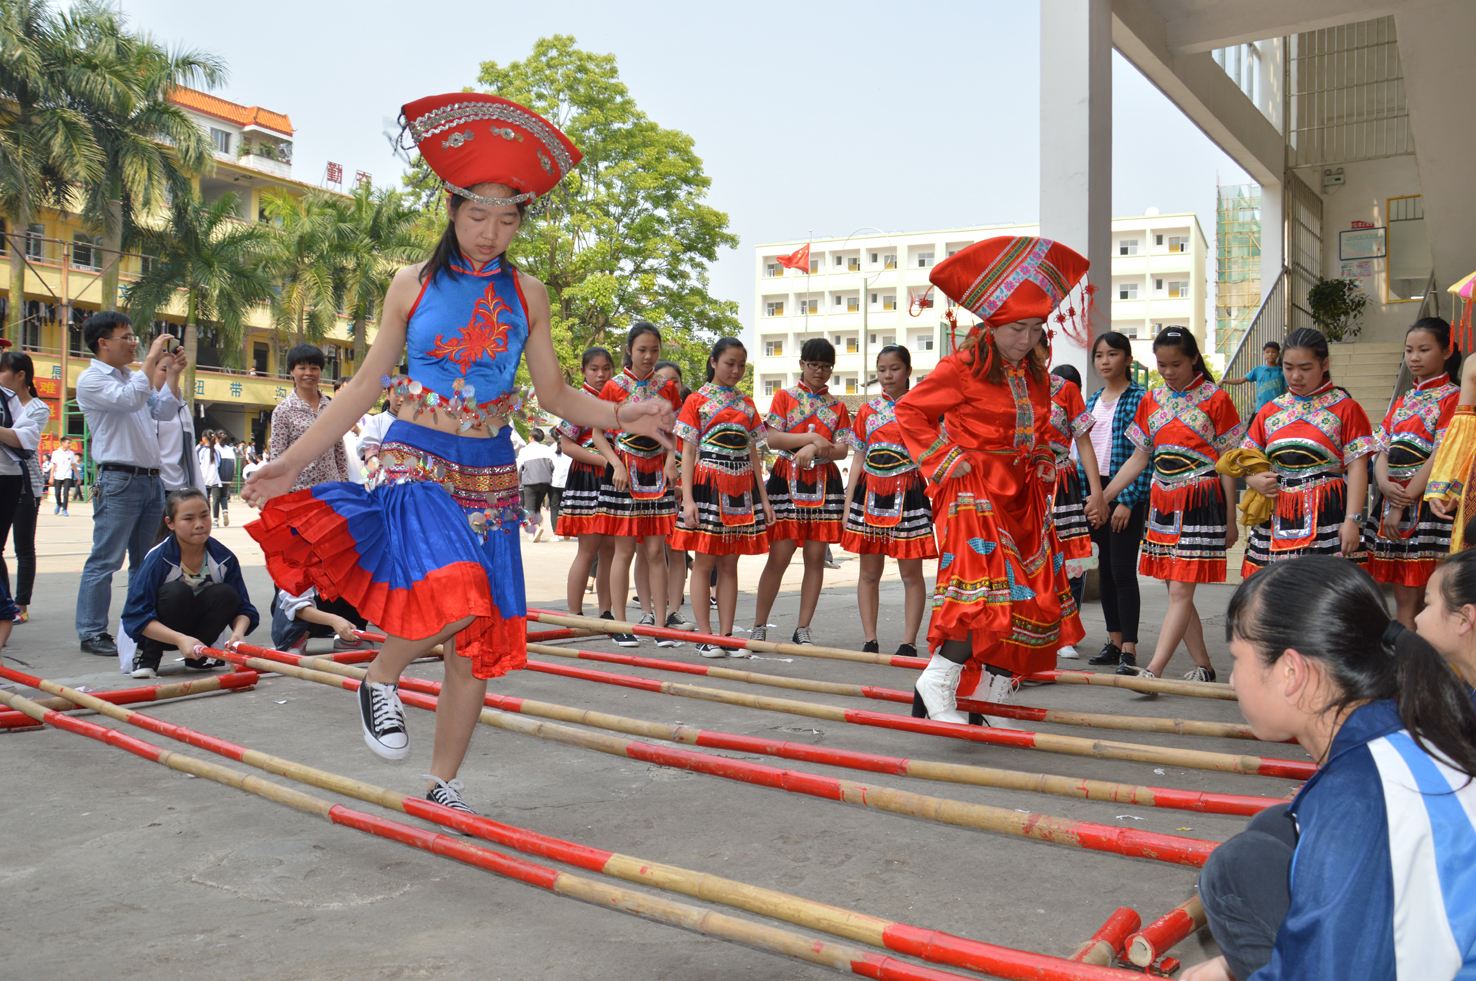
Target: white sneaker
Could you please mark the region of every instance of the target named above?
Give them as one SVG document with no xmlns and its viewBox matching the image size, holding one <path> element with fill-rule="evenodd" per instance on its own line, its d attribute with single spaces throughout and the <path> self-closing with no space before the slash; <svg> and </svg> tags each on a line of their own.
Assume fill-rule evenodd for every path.
<svg viewBox="0 0 1476 981">
<path fill-rule="evenodd" d="M 408 754 L 408 736 L 404 722 L 404 711 L 396 686 L 374 683 L 366 679 L 359 685 L 358 697 L 362 732 L 365 744 L 377 755 L 386 760 L 395 761 L 404 759 Z"/>
<path fill-rule="evenodd" d="M 1201 666 L 1197 666 L 1184 675 L 1184 680 L 1199 682 L 1216 682 L 1216 674 L 1213 668 L 1206 668 Z"/>
<path fill-rule="evenodd" d="M 1081 657 L 1075 647 L 1071 645 L 1067 645 L 1058 649 L 1057 656 L 1061 659 L 1077 660 Z"/>
<path fill-rule="evenodd" d="M 957 709 L 956 693 L 963 666 L 954 662 L 939 654 L 934 654 L 915 684 L 915 690 L 922 700 L 929 718 L 936 721 L 967 723 L 967 715 Z"/>
<path fill-rule="evenodd" d="M 696 652 L 704 658 L 713 659 L 725 658 L 728 654 L 723 648 L 715 644 L 707 643 L 700 643 L 696 645 Z"/>
</svg>

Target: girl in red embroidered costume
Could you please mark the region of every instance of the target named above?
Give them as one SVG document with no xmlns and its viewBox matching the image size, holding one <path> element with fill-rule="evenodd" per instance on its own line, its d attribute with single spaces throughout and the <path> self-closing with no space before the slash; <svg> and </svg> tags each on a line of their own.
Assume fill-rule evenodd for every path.
<svg viewBox="0 0 1476 981">
<path fill-rule="evenodd" d="M 910 388 L 911 360 L 907 347 L 889 344 L 876 357 L 877 380 L 883 392 L 858 409 L 852 426 L 854 451 L 847 491 L 847 513 L 842 547 L 861 556 L 857 596 L 865 640 L 863 650 L 878 653 L 877 626 L 880 584 L 887 557 L 895 558 L 904 587 L 904 617 L 903 640 L 895 653 L 905 656 L 917 656 L 916 642 L 927 598 L 922 561 L 937 558 L 931 509 L 922 475 L 908 453 L 896 421 L 895 402 Z"/>
<path fill-rule="evenodd" d="M 664 573 L 667 577 L 667 592 L 669 611 L 663 624 L 667 629 L 693 630 L 697 623 L 683 619 L 680 612 L 687 584 L 687 574 L 692 562 L 690 553 L 672 545 L 675 530 L 666 537 Z M 680 365 L 670 360 L 658 361 L 654 374 L 659 388 L 671 380 L 677 388 L 679 408 L 693 392 L 685 384 Z M 678 523 L 680 519 L 680 468 L 684 443 L 678 438 L 673 453 L 674 468 L 679 477 L 672 482 L 674 493 L 678 499 Z M 635 561 L 637 589 L 645 589 L 645 578 L 650 574 L 640 554 Z"/>
<path fill-rule="evenodd" d="M 766 418 L 768 444 L 779 453 L 765 488 L 776 519 L 769 530 L 770 555 L 760 578 L 752 639 L 767 640 L 767 622 L 784 575 L 797 548 L 802 548 L 804 567 L 799 615 L 792 643 L 811 644 L 811 623 L 823 584 L 825 545 L 840 543 L 844 512 L 845 490 L 836 462 L 849 453 L 851 426 L 848 408 L 829 392 L 827 385 L 835 363 L 834 347 L 821 337 L 807 340 L 800 351 L 801 383 L 775 395 Z"/>
<path fill-rule="evenodd" d="M 707 383 L 685 400 L 674 431 L 682 446 L 681 467 L 682 511 L 671 542 L 675 554 L 692 551 L 693 610 L 698 631 L 712 634 L 708 596 L 710 578 L 715 568 L 720 633 L 731 637 L 737 603 L 737 563 L 740 555 L 763 554 L 768 548 L 767 529 L 774 517 L 761 480 L 765 428 L 752 399 L 737 390 L 746 369 L 746 350 L 739 339 L 725 336 L 714 345 L 707 367 Z M 698 652 L 707 658 L 744 657 L 745 652 L 699 643 Z"/>
<path fill-rule="evenodd" d="M 514 268 L 504 255 L 518 233 L 527 203 L 548 192 L 581 158 L 578 150 L 546 118 L 493 95 L 459 92 L 417 100 L 403 107 L 406 126 L 448 191 L 449 222 L 430 260 L 398 271 L 385 297 L 373 346 L 347 386 L 302 437 L 251 475 L 242 495 L 263 510 L 248 530 L 262 545 L 273 580 L 293 595 L 315 587 L 322 596 L 345 599 L 389 635 L 357 691 L 363 740 L 381 758 L 403 759 L 410 749 L 397 684 L 403 668 L 438 644 L 444 644 L 444 688 L 438 704 L 427 797 L 440 805 L 468 812 L 457 775 L 482 709 L 487 679 L 524 666 L 526 646 L 526 610 L 520 554 L 517 474 L 507 420 L 519 401 L 513 387 L 523 353 L 542 409 L 580 425 L 611 428 L 665 442 L 674 419 L 669 404 L 617 405 L 567 387 L 550 338 L 550 303 L 544 285 Z M 382 442 L 374 486 L 332 481 L 287 494 L 300 470 L 329 449 L 377 401 L 385 384 L 405 397 Z M 489 122 L 516 139 L 488 137 Z M 389 377 L 403 360 L 409 377 Z"/>
<path fill-rule="evenodd" d="M 599 531 L 599 492 L 607 463 L 595 447 L 592 428 L 563 420 L 556 430 L 562 451 L 571 461 L 555 533 L 560 537 L 578 539 L 578 550 L 569 570 L 566 591 L 567 607 L 572 614 L 583 614 L 583 601 L 592 580 L 601 616 L 611 615 L 610 570 L 613 562 L 614 541 Z M 583 392 L 597 398 L 613 373 L 613 361 L 607 349 L 597 346 L 586 349 L 582 358 Z"/>
<path fill-rule="evenodd" d="M 657 573 L 665 570 L 665 541 L 675 526 L 675 457 L 667 446 L 639 432 L 608 432 L 597 426 L 592 435 L 599 454 L 609 461 L 601 487 L 599 531 L 615 540 L 611 571 L 612 609 L 622 621 L 627 607 L 632 561 L 639 546 L 653 574 L 641 600 L 651 606 L 638 622 L 644 626 L 666 622 L 668 601 L 666 576 Z M 618 405 L 658 401 L 674 411 L 680 407 L 676 382 L 669 379 L 659 387 L 653 371 L 660 357 L 661 337 L 655 325 L 639 320 L 628 331 L 624 352 L 625 369 L 606 383 L 600 398 Z M 619 646 L 638 647 L 640 642 L 634 634 L 617 634 L 612 638 Z M 680 642 L 663 638 L 657 641 L 658 647 L 675 647 Z"/>
<path fill-rule="evenodd" d="M 1260 408 L 1249 428 L 1242 446 L 1263 452 L 1271 463 L 1271 470 L 1246 477 L 1246 485 L 1275 501 L 1270 520 L 1251 528 L 1241 574 L 1248 577 L 1267 564 L 1309 554 L 1340 555 L 1360 562 L 1364 558 L 1362 537 L 1368 476 L 1367 457 L 1376 451 L 1376 443 L 1365 411 L 1346 391 L 1334 385 L 1328 370 L 1329 349 L 1323 334 L 1311 328 L 1299 328 L 1286 337 L 1281 364 L 1289 390 Z"/>
<path fill-rule="evenodd" d="M 1443 318 L 1433 317 L 1419 319 L 1406 333 L 1405 363 L 1415 384 L 1393 402 L 1375 436 L 1379 451 L 1373 466 L 1377 490 L 1366 530 L 1369 547 L 1368 572 L 1377 581 L 1393 585 L 1397 619 L 1412 630 L 1422 605 L 1424 589 L 1438 561 L 1450 551 L 1452 520 L 1435 514 L 1423 500 L 1434 461 L 1435 447 L 1443 437 L 1455 413 L 1461 391 L 1451 380 L 1459 370 L 1460 353 L 1450 353 L 1451 327 Z"/>
<path fill-rule="evenodd" d="M 1193 334 L 1182 328 L 1170 326 L 1159 333 L 1152 344 L 1164 385 L 1144 395 L 1127 435 L 1136 450 L 1102 493 L 1109 504 L 1151 464 L 1153 476 L 1139 569 L 1140 573 L 1166 582 L 1170 603 L 1151 662 L 1145 670 L 1123 663 L 1117 673 L 1161 676 L 1182 639 L 1196 666 L 1185 677 L 1190 680 L 1215 681 L 1194 596 L 1197 584 L 1225 581 L 1227 551 L 1237 539 L 1233 479 L 1215 471 L 1220 455 L 1238 446 L 1244 430 L 1231 398 L 1212 381 Z"/>
<path fill-rule="evenodd" d="M 1092 529 L 1106 521 L 1106 507 L 1101 495 L 1101 475 L 1096 472 L 1098 462 L 1090 434 L 1096 422 L 1086 407 L 1080 389 L 1080 374 L 1073 365 L 1063 364 L 1052 369 L 1050 381 L 1052 404 L 1050 422 L 1050 434 L 1057 467 L 1057 483 L 1053 499 L 1053 518 L 1059 545 L 1066 562 L 1066 574 L 1079 609 L 1084 592 L 1085 574 L 1096 564 L 1092 560 Z M 1080 656 L 1074 645 L 1065 645 L 1057 651 L 1058 657 L 1074 661 Z M 1073 443 L 1087 478 L 1084 485 L 1071 454 Z"/>
<path fill-rule="evenodd" d="M 982 319 L 958 352 L 944 357 L 930 374 L 897 401 L 894 414 L 907 448 L 927 482 L 940 554 L 928 638 L 933 657 L 917 681 L 914 714 L 949 722 L 969 721 L 956 705 L 956 696 L 973 694 L 997 702 L 1012 698 L 1015 676 L 1054 668 L 1056 649 L 1083 637 L 1052 526 L 1049 501 L 1057 478 L 1049 437 L 1050 391 L 1040 345 L 1045 320 L 1088 271 L 1085 258 L 1047 239 L 1002 237 L 985 240 L 963 249 L 934 268 L 930 280 L 951 299 Z"/>
</svg>

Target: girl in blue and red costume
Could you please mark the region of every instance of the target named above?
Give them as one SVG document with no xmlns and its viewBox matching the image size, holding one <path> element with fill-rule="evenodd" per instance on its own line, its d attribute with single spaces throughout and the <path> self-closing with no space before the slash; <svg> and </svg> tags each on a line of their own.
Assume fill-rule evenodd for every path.
<svg viewBox="0 0 1476 981">
<path fill-rule="evenodd" d="M 1083 637 L 1051 518 L 1051 498 L 1056 484 L 1055 457 L 1050 440 L 1051 393 L 1040 345 L 1045 320 L 1086 274 L 1088 261 L 1068 248 L 1046 239 L 999 237 L 970 245 L 934 268 L 930 279 L 943 293 L 982 320 L 958 352 L 944 357 L 933 371 L 896 402 L 895 416 L 908 450 L 927 482 L 940 554 L 927 642 L 934 655 L 917 682 L 914 712 L 941 721 L 967 722 L 955 704 L 957 696 L 974 694 L 997 703 L 1012 697 L 1014 677 L 1054 668 L 1057 648 Z"/>
<path fill-rule="evenodd" d="M 466 811 L 456 777 L 483 704 L 487 679 L 524 666 L 526 657 L 525 602 L 519 547 L 518 479 L 507 419 L 518 405 L 513 383 L 523 352 L 542 410 L 575 423 L 641 433 L 668 444 L 674 413 L 661 401 L 616 406 L 566 386 L 550 337 L 548 294 L 543 284 L 517 270 L 505 257 L 530 202 L 549 191 L 581 159 L 578 149 L 543 117 L 508 100 L 484 94 L 454 93 L 422 99 L 403 107 L 404 123 L 448 191 L 449 224 L 430 260 L 397 272 L 385 299 L 376 340 L 357 373 L 318 421 L 286 451 L 253 474 L 243 495 L 264 510 L 248 529 L 263 547 L 273 580 L 294 594 L 312 586 L 325 596 L 345 599 L 389 635 L 358 692 L 365 744 L 385 759 L 402 759 L 409 749 L 397 684 L 404 667 L 439 643 L 445 644 L 445 684 L 439 703 L 427 798 Z M 373 487 L 333 482 L 286 494 L 300 469 L 333 445 L 379 397 L 385 384 L 407 395 L 382 443 L 380 477 Z M 407 377 L 388 375 L 404 359 Z"/>
</svg>

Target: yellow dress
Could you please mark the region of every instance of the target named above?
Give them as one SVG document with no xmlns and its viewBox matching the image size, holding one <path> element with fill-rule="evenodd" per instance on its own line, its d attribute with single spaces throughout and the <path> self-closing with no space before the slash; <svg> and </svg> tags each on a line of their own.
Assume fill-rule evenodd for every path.
<svg viewBox="0 0 1476 981">
<path fill-rule="evenodd" d="M 1455 517 L 1451 540 L 1451 552 L 1457 552 L 1465 548 L 1464 531 L 1466 525 L 1476 513 L 1476 406 L 1464 404 L 1458 406 L 1437 449 L 1424 496 L 1425 501 L 1441 500 L 1455 507 Z"/>
</svg>

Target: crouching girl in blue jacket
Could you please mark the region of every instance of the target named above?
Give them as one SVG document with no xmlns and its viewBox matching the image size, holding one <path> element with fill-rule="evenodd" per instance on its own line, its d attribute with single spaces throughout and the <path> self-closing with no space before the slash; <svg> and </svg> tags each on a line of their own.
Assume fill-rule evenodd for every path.
<svg viewBox="0 0 1476 981">
<path fill-rule="evenodd" d="M 202 671 L 225 666 L 223 661 L 194 655 L 197 645 L 213 645 L 229 626 L 229 643 L 241 640 L 257 626 L 260 617 L 250 600 L 236 556 L 224 545 L 210 536 L 211 518 L 207 497 L 195 487 L 172 491 L 165 500 L 165 523 L 171 533 L 147 554 L 137 573 L 131 579 L 122 621 L 123 632 L 137 643 L 132 672 L 134 678 L 156 678 L 165 649 L 175 647 L 185 656 L 185 667 Z"/>
</svg>

